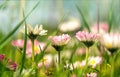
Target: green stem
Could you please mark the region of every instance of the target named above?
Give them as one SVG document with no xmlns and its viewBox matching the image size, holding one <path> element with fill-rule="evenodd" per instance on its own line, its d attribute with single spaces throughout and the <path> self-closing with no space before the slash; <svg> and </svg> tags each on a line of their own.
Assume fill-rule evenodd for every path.
<svg viewBox="0 0 120 77">
<path fill-rule="evenodd" d="M 35 77 L 38 77 L 38 69 L 35 70 L 36 74 L 35 72 Z"/>
<path fill-rule="evenodd" d="M 32 44 L 32 62 L 34 66 L 34 40 L 31 40 Z"/>
<path fill-rule="evenodd" d="M 88 65 L 88 61 L 89 53 L 89 47 L 87 47 L 86 50 L 86 67 Z"/>
<path fill-rule="evenodd" d="M 58 64 L 60 67 L 60 51 L 58 51 Z"/>
<path fill-rule="evenodd" d="M 45 69 L 44 59 L 43 58 L 42 65 L 43 69 Z"/>
<path fill-rule="evenodd" d="M 88 62 L 89 54 L 89 47 L 87 47 L 86 50 L 86 64 L 84 69 L 82 69 L 84 70 L 80 72 L 80 77 L 84 76 L 82 75 L 85 74 L 88 66 Z"/>
<path fill-rule="evenodd" d="M 111 66 L 112 70 L 111 71 L 111 77 L 114 77 L 114 65 L 115 55 L 112 55 L 112 61 Z"/>
</svg>

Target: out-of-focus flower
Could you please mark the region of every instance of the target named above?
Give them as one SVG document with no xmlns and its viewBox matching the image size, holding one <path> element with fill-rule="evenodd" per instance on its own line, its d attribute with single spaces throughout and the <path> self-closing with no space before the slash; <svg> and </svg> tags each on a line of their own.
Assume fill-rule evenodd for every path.
<svg viewBox="0 0 120 77">
<path fill-rule="evenodd" d="M 8 71 L 8 69 L 14 71 L 15 71 L 17 67 L 17 63 L 16 63 L 12 60 L 6 57 L 5 54 L 1 54 L 0 57 L 0 64 L 2 64 L 5 70 L 5 67 Z M 2 67 L 1 66 L 1 68 L 2 68 Z"/>
<path fill-rule="evenodd" d="M 30 39 L 36 39 L 38 35 L 39 36 L 46 35 L 47 34 L 47 30 L 44 30 L 42 25 L 38 26 L 37 24 L 34 28 L 29 24 L 27 24 L 27 34 Z M 24 33 L 25 33 L 24 30 L 25 29 L 20 30 Z"/>
<path fill-rule="evenodd" d="M 87 73 L 86 77 L 97 77 L 97 73 L 88 73 L 90 74 Z"/>
<path fill-rule="evenodd" d="M 46 66 L 44 67 L 47 68 L 51 66 L 52 62 L 52 55 L 45 55 L 41 61 L 39 62 L 38 67 L 41 68 L 42 66 Z"/>
<path fill-rule="evenodd" d="M 88 58 L 88 65 L 91 66 L 93 67 L 91 68 L 95 68 L 97 65 L 102 63 L 102 57 L 96 56 L 98 57 L 92 57 L 94 56 Z M 80 63 L 80 67 L 84 67 L 86 64 L 86 60 L 84 60 Z"/>
<path fill-rule="evenodd" d="M 39 54 L 41 50 L 43 50 L 45 46 L 45 43 L 40 42 L 36 40 L 34 42 L 34 55 Z M 30 40 L 27 41 L 27 46 L 26 51 L 27 57 L 31 57 L 32 55 L 32 44 Z M 40 48 L 41 48 L 41 49 L 40 50 Z"/>
<path fill-rule="evenodd" d="M 76 77 L 76 75 L 74 74 L 72 74 L 71 77 Z"/>
<path fill-rule="evenodd" d="M 106 23 L 99 23 L 99 33 L 102 34 L 109 32 L 108 31 L 108 24 Z M 98 33 L 98 24 L 96 23 L 92 25 L 94 26 L 91 27 L 91 31 L 94 33 Z"/>
<path fill-rule="evenodd" d="M 32 47 L 29 47 L 26 49 L 26 53 L 27 57 L 31 57 L 32 55 Z M 39 44 L 38 46 L 34 46 L 34 55 L 39 54 L 40 53 Z"/>
<path fill-rule="evenodd" d="M 11 60 L 9 60 L 7 66 L 9 69 L 15 71 L 17 67 L 17 63 L 16 63 Z"/>
<path fill-rule="evenodd" d="M 119 47 L 120 49 L 120 34 L 105 34 L 101 36 L 101 40 L 100 40 L 103 46 L 104 45 L 111 53 L 115 52 Z"/>
<path fill-rule="evenodd" d="M 45 46 L 45 43 L 40 42 L 42 43 L 38 42 L 40 41 L 35 40 L 34 43 L 34 51 L 35 55 L 40 53 L 40 51 L 43 50 Z M 30 40 L 27 40 L 26 51 L 27 57 L 31 57 L 32 53 L 32 44 Z M 17 47 L 23 49 L 24 44 L 24 40 L 20 39 L 18 40 L 16 40 L 12 41 L 12 45 Z M 41 50 L 39 49 L 41 48 Z M 40 46 L 40 47 L 39 48 L 39 46 Z"/>
<path fill-rule="evenodd" d="M 84 68 L 84 67 L 86 64 L 86 60 L 83 60 L 80 64 L 80 68 Z"/>
<path fill-rule="evenodd" d="M 24 40 L 22 39 L 17 39 L 19 40 L 14 40 L 12 41 L 12 45 L 18 47 L 19 48 L 23 48 L 24 44 Z"/>
<path fill-rule="evenodd" d="M 70 40 L 70 36 L 67 34 L 61 34 L 63 35 L 55 36 L 52 38 L 52 45 L 56 50 L 60 51 L 61 50 L 61 46 L 63 49 L 63 45 L 64 47 Z"/>
<path fill-rule="evenodd" d="M 64 67 L 70 70 L 71 70 L 81 67 L 79 68 L 84 68 L 86 64 L 86 60 L 81 61 L 83 62 L 77 61 L 72 64 L 66 63 L 66 65 Z M 88 66 L 92 66 L 92 68 L 95 68 L 97 65 L 102 63 L 102 58 L 98 56 L 96 57 L 92 57 L 94 56 L 90 57 L 89 56 L 88 62 Z"/>
<path fill-rule="evenodd" d="M 103 63 L 102 62 L 102 57 L 96 56 L 98 57 L 93 57 L 93 56 L 89 58 L 89 60 L 88 64 L 94 68 L 99 64 Z"/>
<path fill-rule="evenodd" d="M 0 61 L 1 61 L 5 58 L 5 54 L 1 54 L 0 57 Z"/>
<path fill-rule="evenodd" d="M 76 38 L 80 41 L 85 44 L 85 46 L 89 47 L 93 45 L 96 40 L 98 39 L 98 35 L 94 33 L 89 33 L 84 31 L 80 31 L 76 33 Z"/>
<path fill-rule="evenodd" d="M 80 24 L 79 20 L 73 19 L 72 19 L 68 21 L 60 24 L 59 27 L 60 31 L 65 32 L 74 31 L 80 28 Z"/>
</svg>

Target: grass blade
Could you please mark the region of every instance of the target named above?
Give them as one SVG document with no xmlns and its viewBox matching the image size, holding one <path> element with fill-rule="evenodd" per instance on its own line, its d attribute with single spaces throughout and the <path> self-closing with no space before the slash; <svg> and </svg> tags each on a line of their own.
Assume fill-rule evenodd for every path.
<svg viewBox="0 0 120 77">
<path fill-rule="evenodd" d="M 108 32 L 110 33 L 112 28 L 113 20 L 113 7 L 114 1 L 112 0 L 112 1 L 109 13 L 108 20 L 109 28 Z"/>
<path fill-rule="evenodd" d="M 12 40 L 12 38 L 8 38 L 1 46 L 0 44 L 0 49 L 2 49 L 8 42 Z"/>
<path fill-rule="evenodd" d="M 73 50 L 70 57 L 69 62 L 72 63 L 73 61 L 73 57 L 76 51 L 77 47 L 76 43 L 73 48 Z"/>
<path fill-rule="evenodd" d="M 22 21 L 18 23 L 14 29 L 10 32 L 9 33 L 9 34 L 0 41 L 0 46 L 3 46 L 6 44 L 3 45 L 3 43 L 5 43 L 5 41 L 9 39 L 17 30 L 23 23 L 26 19 L 33 11 L 38 5 L 40 3 L 38 2 L 31 10 Z M 3 47 L 0 47 L 1 48 Z"/>
<path fill-rule="evenodd" d="M 78 11 L 82 17 L 82 18 L 84 25 L 83 27 L 86 27 L 89 32 L 90 32 L 90 29 L 88 24 L 85 18 L 85 16 L 82 12 L 80 8 L 76 5 L 76 7 Z"/>
<path fill-rule="evenodd" d="M 25 31 L 24 42 L 24 46 L 22 58 L 21 63 L 20 73 L 20 75 L 23 69 L 24 64 L 26 55 L 26 50 L 27 38 L 27 28 L 26 19 L 25 21 Z M 25 19 L 24 10 L 23 12 L 23 16 Z"/>
</svg>

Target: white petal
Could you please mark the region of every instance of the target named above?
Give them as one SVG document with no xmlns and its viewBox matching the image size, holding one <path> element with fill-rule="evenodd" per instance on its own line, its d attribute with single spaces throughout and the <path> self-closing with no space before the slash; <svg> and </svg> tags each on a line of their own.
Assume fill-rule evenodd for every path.
<svg viewBox="0 0 120 77">
<path fill-rule="evenodd" d="M 33 30 L 33 29 L 30 24 L 27 24 L 27 26 L 28 32 L 32 32 Z"/>
<path fill-rule="evenodd" d="M 47 30 L 43 30 L 38 34 L 42 35 L 46 35 L 47 33 L 46 34 Z"/>
<path fill-rule="evenodd" d="M 39 34 L 39 32 L 38 25 L 36 25 L 33 32 L 35 34 Z"/>
<path fill-rule="evenodd" d="M 43 26 L 41 24 L 39 27 L 39 31 L 43 30 Z"/>
</svg>

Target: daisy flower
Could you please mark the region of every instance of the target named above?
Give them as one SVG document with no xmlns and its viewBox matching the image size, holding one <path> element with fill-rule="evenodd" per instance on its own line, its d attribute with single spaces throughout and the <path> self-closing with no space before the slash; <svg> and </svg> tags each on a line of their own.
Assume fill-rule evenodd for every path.
<svg viewBox="0 0 120 77">
<path fill-rule="evenodd" d="M 73 19 L 73 18 L 69 20 L 60 24 L 59 27 L 60 31 L 64 32 L 68 32 L 73 31 L 80 29 L 80 24 L 79 20 L 75 19 Z"/>
<path fill-rule="evenodd" d="M 88 47 L 92 46 L 97 39 L 98 38 L 97 34 L 93 33 L 89 33 L 84 31 L 80 31 L 78 32 L 77 32 L 75 37 L 80 41 L 86 46 Z"/>
<path fill-rule="evenodd" d="M 88 60 L 88 66 L 92 66 L 90 67 L 94 68 L 98 65 L 102 63 L 102 57 L 96 56 L 97 57 L 91 56 L 93 57 L 89 57 Z M 80 67 L 84 67 L 86 64 L 86 60 L 84 60 L 80 63 Z"/>
<path fill-rule="evenodd" d="M 89 58 L 89 62 L 87 63 L 91 66 L 93 67 L 91 68 L 95 68 L 97 65 L 102 63 L 102 57 L 96 56 L 98 57 L 93 57 L 93 56 Z"/>
<path fill-rule="evenodd" d="M 99 23 L 99 33 L 102 34 L 109 32 L 108 31 L 108 24 L 106 23 L 101 23 L 103 22 Z M 94 33 L 98 33 L 98 24 L 96 23 L 95 22 L 91 28 L 91 31 Z"/>
<path fill-rule="evenodd" d="M 120 34 L 116 34 L 118 33 L 114 34 L 103 34 L 105 35 L 101 36 L 101 40 L 100 41 L 103 46 L 104 46 L 112 53 L 119 49 L 120 47 Z"/>
<path fill-rule="evenodd" d="M 59 51 L 60 50 L 62 50 L 60 49 L 64 47 L 62 46 L 65 46 L 70 40 L 70 36 L 67 34 L 61 34 L 63 35 L 55 36 L 52 38 L 52 45 L 55 49 Z"/>
<path fill-rule="evenodd" d="M 39 36 L 42 36 L 47 34 L 47 30 L 44 30 L 42 25 L 38 26 L 37 24 L 34 28 L 29 24 L 27 24 L 27 34 L 30 39 L 36 39 L 38 35 Z M 24 30 L 25 29 L 20 30 L 24 33 L 25 33 Z"/>
</svg>

